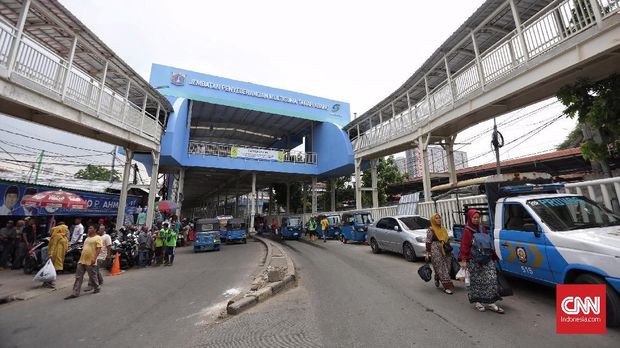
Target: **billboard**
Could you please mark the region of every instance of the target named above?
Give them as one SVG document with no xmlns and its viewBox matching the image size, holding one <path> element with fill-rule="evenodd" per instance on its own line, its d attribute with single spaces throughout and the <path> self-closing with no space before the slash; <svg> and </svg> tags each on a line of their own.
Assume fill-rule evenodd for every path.
<svg viewBox="0 0 620 348">
<path fill-rule="evenodd" d="M 28 216 L 53 215 L 60 216 L 64 215 L 75 216 L 116 216 L 119 203 L 119 195 L 114 194 L 98 193 L 66 189 L 62 190 L 73 193 L 78 195 L 88 203 L 88 208 L 83 210 L 61 208 L 54 211 L 49 211 L 44 208 L 36 207 L 25 207 L 20 204 L 21 200 L 30 195 L 46 191 L 58 190 L 60 188 L 22 183 L 0 181 L 0 216 Z M 135 196 L 127 196 L 126 214 L 134 214 L 139 202 L 140 198 Z"/>
</svg>

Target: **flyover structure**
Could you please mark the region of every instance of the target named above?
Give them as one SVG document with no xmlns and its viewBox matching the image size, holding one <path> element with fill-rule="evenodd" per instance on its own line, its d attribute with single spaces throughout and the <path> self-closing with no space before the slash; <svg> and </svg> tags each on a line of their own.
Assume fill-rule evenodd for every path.
<svg viewBox="0 0 620 348">
<path fill-rule="evenodd" d="M 448 38 L 404 84 L 372 108 L 345 126 L 354 147 L 356 182 L 359 182 L 362 160 L 370 160 L 416 147 L 422 149 L 424 191 L 426 199 L 430 199 L 430 180 L 427 150 L 429 144 L 441 144 L 447 151 L 451 184 L 456 182 L 453 151 L 454 141 L 459 132 L 481 122 L 551 97 L 564 85 L 576 82 L 579 78 L 601 79 L 620 71 L 620 0 L 573 0 L 551 1 L 529 0 L 488 0 Z M 357 185 L 356 194 L 357 207 L 361 209 L 361 185 Z"/>
<path fill-rule="evenodd" d="M 123 147 L 126 158 L 117 221 L 117 226 L 123 225 L 132 158 L 134 153 L 147 153 L 152 159 L 153 169 L 156 173 L 159 160 L 160 140 L 168 115 L 173 110 L 170 102 L 137 73 L 71 13 L 56 0 L 1 0 L 0 5 L 0 112 L 8 115 Z M 157 179 L 150 182 L 147 222 L 152 222 Z"/>
<path fill-rule="evenodd" d="M 177 201 L 178 209 L 186 215 L 213 217 L 217 214 L 241 215 L 238 211 L 240 199 L 248 198 L 250 210 L 247 215 L 253 225 L 257 202 L 257 190 L 265 189 L 275 184 L 286 184 L 287 190 L 286 212 L 290 210 L 290 184 L 294 182 L 312 183 L 312 213 L 317 211 L 317 181 L 350 174 L 353 170 L 353 148 L 342 127 L 350 121 L 349 105 L 343 102 L 256 84 L 229 79 L 170 66 L 153 64 L 149 82 L 170 99 L 174 109 L 168 120 L 166 131 L 162 139 L 160 170 L 172 178 L 168 185 L 171 199 Z M 148 168 L 149 158 L 143 158 Z M 336 203 L 332 193 L 332 207 Z M 232 204 L 235 208 L 226 210 Z"/>
</svg>

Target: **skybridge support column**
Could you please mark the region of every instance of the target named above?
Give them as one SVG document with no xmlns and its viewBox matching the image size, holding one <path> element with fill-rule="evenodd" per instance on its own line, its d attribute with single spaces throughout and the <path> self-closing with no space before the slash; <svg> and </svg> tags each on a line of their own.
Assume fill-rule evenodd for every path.
<svg viewBox="0 0 620 348">
<path fill-rule="evenodd" d="M 354 158 L 355 176 L 355 193 L 356 209 L 362 209 L 362 192 L 361 171 L 361 159 Z"/>
<path fill-rule="evenodd" d="M 122 185 L 119 199 L 119 203 L 117 215 L 116 225 L 117 229 L 124 225 L 126 203 L 128 192 L 130 173 L 132 166 L 133 154 L 133 150 L 125 147 L 125 163 L 122 181 Z"/>
<path fill-rule="evenodd" d="M 176 214 L 179 218 L 181 216 L 182 206 L 182 204 L 184 196 L 183 190 L 185 173 L 185 168 L 181 167 L 179 170 L 179 178 L 177 191 L 176 202 L 177 205 Z"/>
<path fill-rule="evenodd" d="M 447 138 L 444 147 L 446 154 L 448 164 L 449 182 L 451 184 L 456 184 L 457 180 L 456 169 L 455 165 L 454 152 L 454 142 L 457 135 Z"/>
<path fill-rule="evenodd" d="M 290 208 L 290 183 L 287 182 L 286 185 L 286 213 L 289 214 L 291 213 Z"/>
<path fill-rule="evenodd" d="M 158 152 L 152 151 L 151 155 L 153 160 L 151 175 L 147 205 L 146 225 L 149 229 L 152 226 L 154 218 L 154 213 L 155 199 L 157 192 L 157 186 L 159 165 L 159 161 L 160 153 Z"/>
<path fill-rule="evenodd" d="M 428 146 L 430 138 L 430 134 L 427 136 L 422 136 L 418 139 L 417 144 L 422 156 L 422 173 L 423 189 L 425 201 L 431 201 L 431 185 L 430 170 L 428 160 Z"/>
<path fill-rule="evenodd" d="M 371 160 L 371 170 L 372 192 L 372 200 L 373 208 L 378 208 L 379 206 L 378 192 L 377 181 L 378 183 L 377 176 L 377 161 L 378 160 L 375 159 Z"/>
<path fill-rule="evenodd" d="M 250 203 L 251 207 L 249 229 L 251 232 L 255 232 L 254 225 L 254 220 L 256 212 L 256 203 L 255 205 L 256 199 L 256 173 L 252 173 L 252 189 Z"/>
<path fill-rule="evenodd" d="M 10 47 L 8 56 L 7 73 L 9 79 L 14 68 L 20 43 L 21 43 L 23 34 L 23 30 L 31 2 L 31 0 L 25 0 L 22 5 L 17 22 L 15 36 L 12 42 Z"/>
<path fill-rule="evenodd" d="M 312 208 L 312 213 L 314 216 L 317 212 L 317 177 L 312 177 L 312 205 L 311 210 Z"/>
<path fill-rule="evenodd" d="M 336 180 L 335 178 L 331 178 L 330 181 L 331 190 L 330 194 L 331 202 L 330 210 L 332 211 L 336 211 Z"/>
<path fill-rule="evenodd" d="M 524 59 L 526 62 L 529 61 L 529 54 L 524 36 L 522 31 L 522 27 L 520 18 L 514 0 L 509 0 L 514 22 L 517 30 L 517 33 L 522 50 Z"/>
</svg>

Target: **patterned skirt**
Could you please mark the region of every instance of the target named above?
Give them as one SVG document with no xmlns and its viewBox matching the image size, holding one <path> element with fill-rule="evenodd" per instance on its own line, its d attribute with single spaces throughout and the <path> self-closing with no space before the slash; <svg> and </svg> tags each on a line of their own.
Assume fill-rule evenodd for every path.
<svg viewBox="0 0 620 348">
<path fill-rule="evenodd" d="M 468 296 L 470 304 L 471 303 L 479 302 L 485 304 L 491 304 L 499 300 L 502 300 L 498 293 L 497 282 L 497 273 L 494 260 L 484 265 L 480 265 L 470 260 L 468 263 L 468 268 L 470 275 L 470 284 Z"/>
<path fill-rule="evenodd" d="M 454 288 L 453 284 L 450 278 L 450 270 L 452 266 L 452 256 L 448 255 L 444 256 L 441 251 L 442 247 L 442 243 L 439 241 L 433 241 L 431 245 L 431 261 L 433 268 L 435 272 L 435 279 L 439 280 L 444 288 L 445 289 L 450 289 L 450 290 Z"/>
</svg>

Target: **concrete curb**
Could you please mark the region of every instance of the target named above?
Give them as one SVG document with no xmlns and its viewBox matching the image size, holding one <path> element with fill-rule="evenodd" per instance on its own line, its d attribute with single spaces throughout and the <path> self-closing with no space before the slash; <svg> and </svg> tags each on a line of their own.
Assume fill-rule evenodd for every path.
<svg viewBox="0 0 620 348">
<path fill-rule="evenodd" d="M 266 284 L 266 286 L 255 291 L 251 291 L 246 294 L 239 300 L 229 302 L 226 309 L 227 313 L 231 315 L 235 315 L 254 306 L 259 303 L 263 302 L 284 290 L 295 285 L 296 281 L 296 272 L 294 264 L 291 257 L 287 254 L 281 246 L 270 240 L 254 235 L 253 238 L 263 243 L 267 249 L 267 256 L 264 262 L 263 268 L 266 269 L 270 266 L 274 258 L 274 252 L 279 255 L 278 258 L 284 257 L 286 264 L 286 272 L 281 281 Z"/>
</svg>

